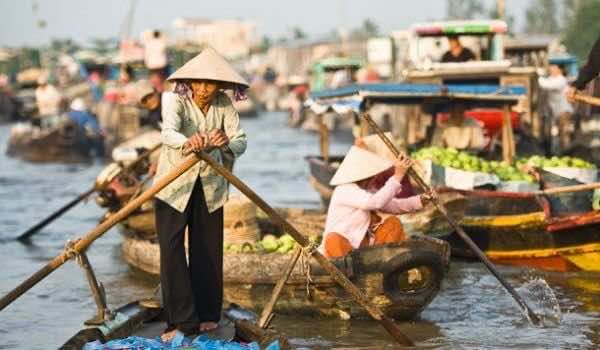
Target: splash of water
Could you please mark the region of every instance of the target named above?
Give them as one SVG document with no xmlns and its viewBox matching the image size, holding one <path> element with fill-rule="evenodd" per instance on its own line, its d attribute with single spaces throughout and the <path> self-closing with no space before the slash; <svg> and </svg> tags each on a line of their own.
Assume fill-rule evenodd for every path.
<svg viewBox="0 0 600 350">
<path fill-rule="evenodd" d="M 540 323 L 535 326 L 540 327 L 557 327 L 560 323 L 562 314 L 558 300 L 553 290 L 543 278 L 533 278 L 517 289 L 519 293 L 540 319 Z M 535 325 L 526 313 L 525 313 L 530 324 Z"/>
</svg>

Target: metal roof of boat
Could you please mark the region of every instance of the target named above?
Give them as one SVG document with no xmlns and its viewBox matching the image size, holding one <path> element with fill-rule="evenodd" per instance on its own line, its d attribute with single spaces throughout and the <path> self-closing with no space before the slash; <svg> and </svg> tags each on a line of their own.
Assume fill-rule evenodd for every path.
<svg viewBox="0 0 600 350">
<path fill-rule="evenodd" d="M 311 93 L 307 104 L 315 113 L 320 114 L 330 109 L 342 113 L 350 110 L 359 111 L 364 101 L 368 99 L 383 101 L 396 104 L 417 104 L 434 101 L 442 103 L 454 100 L 483 104 L 516 104 L 526 93 L 526 88 L 519 86 L 482 85 L 451 84 L 447 85 L 410 83 L 377 83 L 375 84 L 356 84 L 334 89 L 323 90 Z"/>
<path fill-rule="evenodd" d="M 433 36 L 456 35 L 468 35 L 499 34 L 508 33 L 507 24 L 505 21 L 497 20 L 461 20 L 459 21 L 446 21 L 438 22 L 418 23 L 412 26 L 412 31 L 419 36 Z"/>
<path fill-rule="evenodd" d="M 516 100 L 521 96 L 526 94 L 526 89 L 521 86 L 507 86 L 480 84 L 450 84 L 446 85 L 434 84 L 412 83 L 372 83 L 368 84 L 355 84 L 333 89 L 327 89 L 311 93 L 311 98 L 316 99 L 324 99 L 339 98 L 353 95 L 357 95 L 365 97 L 385 97 L 408 98 L 448 97 L 479 99 L 506 100 Z"/>
</svg>

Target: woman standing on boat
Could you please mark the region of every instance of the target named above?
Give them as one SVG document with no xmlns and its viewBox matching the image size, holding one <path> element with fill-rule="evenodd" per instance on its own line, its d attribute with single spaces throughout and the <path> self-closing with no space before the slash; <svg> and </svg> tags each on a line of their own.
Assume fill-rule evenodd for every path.
<svg viewBox="0 0 600 350">
<path fill-rule="evenodd" d="M 162 335 L 164 341 L 172 340 L 178 330 L 187 335 L 216 329 L 221 313 L 223 288 L 222 279 L 223 235 L 223 207 L 228 195 L 228 183 L 204 162 L 200 162 L 159 192 L 155 201 L 156 225 L 160 248 L 160 270 L 163 304 L 166 315 L 168 327 Z M 239 125 L 239 117 L 230 100 L 221 89 L 235 89 L 237 98 L 242 98 L 242 92 L 249 84 L 210 46 L 167 78 L 175 84 L 175 93 L 165 93 L 163 104 L 162 148 L 157 169 L 156 180 L 166 174 L 183 161 L 185 153 L 192 151 L 203 151 L 209 153 L 211 157 L 229 167 L 246 150 L 246 135 Z M 189 264 L 186 260 L 184 244 L 186 228 L 188 244 Z"/>
</svg>

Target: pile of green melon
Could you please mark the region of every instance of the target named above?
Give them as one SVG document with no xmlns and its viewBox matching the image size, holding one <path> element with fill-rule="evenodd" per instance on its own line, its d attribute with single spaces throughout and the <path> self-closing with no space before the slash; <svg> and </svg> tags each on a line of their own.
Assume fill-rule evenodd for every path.
<svg viewBox="0 0 600 350">
<path fill-rule="evenodd" d="M 292 236 L 288 234 L 284 234 L 279 237 L 271 234 L 266 234 L 261 241 L 253 243 L 247 243 L 239 244 L 226 242 L 224 245 L 224 249 L 226 253 L 256 253 L 260 254 L 277 253 L 291 253 L 297 244 Z M 310 241 L 318 244 L 320 241 L 320 236 L 309 236 Z"/>
<path fill-rule="evenodd" d="M 478 172 L 498 175 L 499 180 L 506 181 L 520 181 L 535 182 L 534 177 L 523 172 L 516 167 L 503 162 L 495 161 L 488 161 L 465 152 L 462 152 L 452 148 L 443 148 L 434 146 L 420 149 L 412 154 L 413 159 L 424 160 L 429 159 L 435 164 L 448 168 L 452 168 L 472 172 Z"/>
<path fill-rule="evenodd" d="M 516 161 L 517 166 L 525 165 L 525 164 L 537 167 L 544 168 L 571 168 L 590 169 L 594 169 L 597 167 L 595 165 L 584 160 L 578 158 L 566 156 L 560 157 L 555 156 L 548 158 L 536 155 L 528 158 L 521 158 Z"/>
</svg>

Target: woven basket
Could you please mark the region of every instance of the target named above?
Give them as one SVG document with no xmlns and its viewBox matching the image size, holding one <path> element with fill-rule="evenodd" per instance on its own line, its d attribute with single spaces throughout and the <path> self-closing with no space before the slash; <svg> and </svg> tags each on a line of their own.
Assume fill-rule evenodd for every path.
<svg viewBox="0 0 600 350">
<path fill-rule="evenodd" d="M 258 241 L 260 237 L 260 231 L 257 219 L 257 206 L 245 197 L 236 196 L 229 199 L 224 208 L 224 241 L 230 243 L 243 243 L 248 242 L 252 243 Z"/>
</svg>

